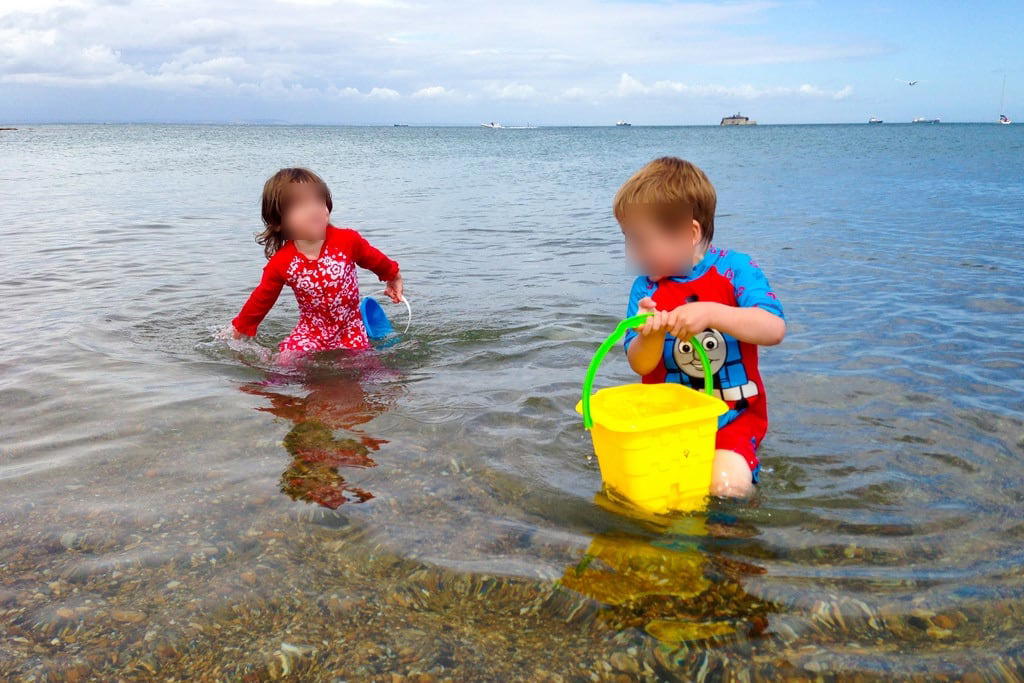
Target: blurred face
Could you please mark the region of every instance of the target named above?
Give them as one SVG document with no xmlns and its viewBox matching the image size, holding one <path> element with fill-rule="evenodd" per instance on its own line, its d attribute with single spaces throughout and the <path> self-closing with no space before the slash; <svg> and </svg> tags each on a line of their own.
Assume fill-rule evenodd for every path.
<svg viewBox="0 0 1024 683">
<path fill-rule="evenodd" d="M 695 220 L 689 219 L 676 226 L 667 226 L 648 215 L 638 214 L 629 217 L 622 225 L 622 231 L 625 237 L 627 256 L 631 262 L 650 278 L 656 280 L 675 275 L 687 275 L 702 256 L 700 223 Z"/>
<path fill-rule="evenodd" d="M 311 183 L 292 183 L 288 190 L 288 196 L 287 207 L 282 216 L 282 225 L 286 238 L 294 240 L 318 241 L 324 239 L 330 214 L 323 197 L 316 186 Z"/>
</svg>

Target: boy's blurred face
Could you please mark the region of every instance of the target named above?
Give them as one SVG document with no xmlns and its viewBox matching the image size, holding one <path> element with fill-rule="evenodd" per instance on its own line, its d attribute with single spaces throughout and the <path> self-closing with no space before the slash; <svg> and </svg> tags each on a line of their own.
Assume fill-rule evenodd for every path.
<svg viewBox="0 0 1024 683">
<path fill-rule="evenodd" d="M 288 190 L 288 204 L 281 219 L 287 239 L 315 241 L 324 240 L 330 214 L 323 197 L 316 185 L 309 183 L 292 183 Z"/>
<path fill-rule="evenodd" d="M 687 275 L 700 257 L 701 229 L 697 220 L 689 219 L 672 226 L 666 225 L 653 217 L 641 213 L 630 217 L 621 225 L 625 240 L 627 256 L 631 262 L 652 280 L 659 280 L 666 277 Z"/>
</svg>

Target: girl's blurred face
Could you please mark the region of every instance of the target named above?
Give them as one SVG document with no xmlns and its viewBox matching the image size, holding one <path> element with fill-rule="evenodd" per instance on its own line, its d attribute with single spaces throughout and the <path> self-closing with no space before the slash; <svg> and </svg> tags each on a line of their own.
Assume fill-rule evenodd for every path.
<svg viewBox="0 0 1024 683">
<path fill-rule="evenodd" d="M 288 191 L 288 198 L 287 207 L 282 217 L 282 223 L 285 235 L 289 239 L 296 240 L 315 241 L 324 240 L 330 214 L 323 197 L 316 186 L 310 183 L 292 183 Z"/>
</svg>

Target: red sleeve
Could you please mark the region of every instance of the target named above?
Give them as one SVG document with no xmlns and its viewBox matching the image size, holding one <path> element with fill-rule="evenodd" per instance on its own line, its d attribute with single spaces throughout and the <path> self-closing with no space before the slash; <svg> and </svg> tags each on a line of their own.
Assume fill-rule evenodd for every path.
<svg viewBox="0 0 1024 683">
<path fill-rule="evenodd" d="M 357 265 L 375 273 L 382 282 L 386 282 L 395 278 L 399 271 L 399 264 L 374 247 L 355 230 L 350 230 L 351 236 L 351 254 Z"/>
<path fill-rule="evenodd" d="M 264 268 L 260 283 L 253 291 L 239 313 L 231 323 L 238 332 L 250 336 L 255 336 L 258 327 L 278 298 L 285 281 L 280 268 L 278 259 L 272 258 Z"/>
</svg>

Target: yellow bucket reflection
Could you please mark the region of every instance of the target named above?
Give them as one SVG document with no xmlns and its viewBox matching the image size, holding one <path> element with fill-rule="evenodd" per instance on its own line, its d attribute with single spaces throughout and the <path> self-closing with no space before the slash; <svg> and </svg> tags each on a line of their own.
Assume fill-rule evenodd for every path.
<svg viewBox="0 0 1024 683">
<path fill-rule="evenodd" d="M 582 561 L 566 570 L 560 582 L 562 586 L 605 604 L 610 608 L 602 616 L 612 628 L 642 628 L 650 635 L 667 645 L 733 634 L 744 615 L 727 609 L 723 619 L 711 617 L 719 603 L 716 586 L 705 576 L 706 558 L 696 547 L 683 543 L 671 548 L 652 543 L 650 539 L 622 533 L 600 534 L 592 540 Z M 698 531 L 704 524 L 694 519 L 689 531 Z"/>
</svg>

